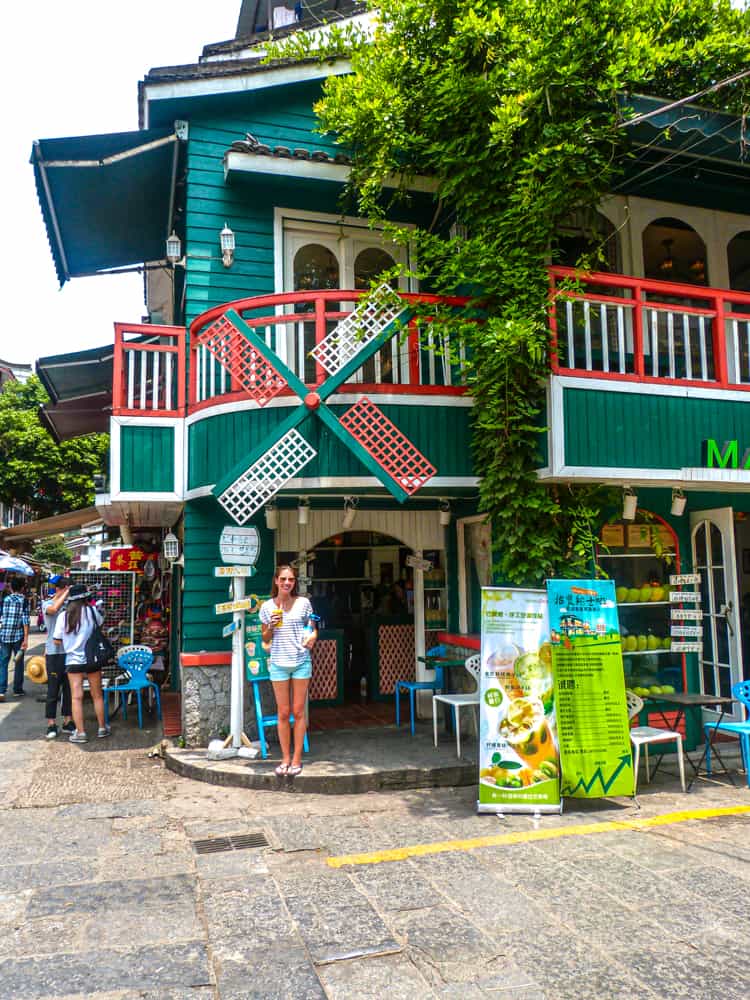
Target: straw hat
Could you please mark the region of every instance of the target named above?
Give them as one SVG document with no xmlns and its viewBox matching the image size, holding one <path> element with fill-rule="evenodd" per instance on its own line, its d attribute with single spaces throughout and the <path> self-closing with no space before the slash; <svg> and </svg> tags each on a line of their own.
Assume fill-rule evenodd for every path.
<svg viewBox="0 0 750 1000">
<path fill-rule="evenodd" d="M 28 679 L 34 683 L 41 684 L 47 683 L 47 675 L 45 657 L 40 655 L 31 656 L 26 662 L 25 669 L 25 674 Z"/>
</svg>

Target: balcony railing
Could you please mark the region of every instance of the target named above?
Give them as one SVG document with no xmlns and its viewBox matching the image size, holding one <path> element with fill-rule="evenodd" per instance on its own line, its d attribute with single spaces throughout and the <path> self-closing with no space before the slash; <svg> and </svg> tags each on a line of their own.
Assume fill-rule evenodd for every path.
<svg viewBox="0 0 750 1000">
<path fill-rule="evenodd" d="M 232 373 L 232 365 L 221 364 L 205 345 L 198 342 L 202 335 L 231 309 L 262 338 L 265 343 L 306 385 L 313 387 L 322 383 L 328 377 L 311 352 L 341 321 L 350 315 L 363 291 L 326 290 L 322 291 L 286 293 L 245 299 L 216 307 L 198 317 L 190 327 L 190 368 L 189 409 L 204 407 L 228 398 L 246 398 L 249 394 Z M 397 334 L 358 370 L 340 390 L 367 393 L 397 392 L 463 394 L 462 372 L 465 355 L 461 344 L 451 345 L 447 338 L 439 344 L 422 322 L 421 335 L 414 323 L 410 323 L 402 335 Z M 425 295 L 399 294 L 405 305 L 412 303 L 462 306 L 466 300 Z"/>
<path fill-rule="evenodd" d="M 627 380 L 671 382 L 728 388 L 750 388 L 750 293 L 598 273 L 582 275 L 569 268 L 550 268 L 552 307 L 550 316 L 553 372 Z"/>
<path fill-rule="evenodd" d="M 178 327 L 116 323 L 115 328 L 115 339 L 113 381 L 113 416 L 143 416 L 180 417 L 184 415 L 185 399 L 185 329 Z"/>
</svg>

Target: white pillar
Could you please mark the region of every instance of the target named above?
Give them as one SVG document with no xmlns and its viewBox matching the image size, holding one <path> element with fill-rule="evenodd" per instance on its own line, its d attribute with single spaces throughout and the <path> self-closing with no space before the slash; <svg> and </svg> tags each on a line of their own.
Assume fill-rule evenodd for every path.
<svg viewBox="0 0 750 1000">
<path fill-rule="evenodd" d="M 239 749 L 247 739 L 244 733 L 244 664 L 243 650 L 245 611 L 236 611 L 232 614 L 236 629 L 232 634 L 231 696 L 230 723 L 231 746 L 235 749 Z M 238 601 L 245 597 L 245 577 L 232 577 L 233 600 Z"/>
</svg>

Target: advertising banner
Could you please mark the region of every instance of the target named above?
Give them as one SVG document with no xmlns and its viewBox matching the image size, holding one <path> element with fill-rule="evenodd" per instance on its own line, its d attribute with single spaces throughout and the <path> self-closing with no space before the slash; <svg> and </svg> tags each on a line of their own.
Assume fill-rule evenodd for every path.
<svg viewBox="0 0 750 1000">
<path fill-rule="evenodd" d="M 533 813 L 560 812 L 559 761 L 555 724 L 554 695 L 546 591 L 484 587 L 482 591 L 479 768 L 479 793 L 477 807 L 480 813 L 528 812 Z"/>
<path fill-rule="evenodd" d="M 634 780 L 620 636 L 614 582 L 610 580 L 550 580 L 546 582 L 549 601 L 549 622 L 555 693 L 556 715 L 562 771 L 562 795 L 572 797 L 633 796 Z"/>
</svg>

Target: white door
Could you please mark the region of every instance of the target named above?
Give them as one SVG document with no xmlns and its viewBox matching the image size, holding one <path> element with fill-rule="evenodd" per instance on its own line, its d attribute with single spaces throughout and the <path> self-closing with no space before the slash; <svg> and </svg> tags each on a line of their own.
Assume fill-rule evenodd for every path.
<svg viewBox="0 0 750 1000">
<path fill-rule="evenodd" d="M 701 574 L 701 606 L 703 613 L 703 649 L 700 662 L 700 681 L 702 694 L 729 696 L 733 685 L 742 679 L 743 675 L 733 511 L 731 507 L 690 513 L 693 568 Z M 731 706 L 724 718 L 741 720 L 741 706 Z M 707 720 L 719 718 L 716 712 L 704 710 Z"/>
</svg>

